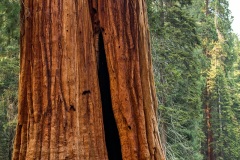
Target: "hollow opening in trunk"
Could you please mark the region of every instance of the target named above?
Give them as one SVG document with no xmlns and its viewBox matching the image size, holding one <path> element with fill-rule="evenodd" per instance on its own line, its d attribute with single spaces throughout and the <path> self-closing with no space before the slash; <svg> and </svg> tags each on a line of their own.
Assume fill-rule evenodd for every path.
<svg viewBox="0 0 240 160">
<path fill-rule="evenodd" d="M 99 40 L 98 44 L 99 50 L 98 63 L 98 74 L 101 97 L 102 105 L 103 118 L 105 134 L 105 138 L 108 155 L 109 160 L 122 160 L 121 148 L 119 135 L 116 123 L 113 112 L 111 99 L 110 84 L 109 76 L 106 58 L 106 54 L 105 54 L 103 38 L 102 33 L 100 33 L 99 36 Z"/>
</svg>

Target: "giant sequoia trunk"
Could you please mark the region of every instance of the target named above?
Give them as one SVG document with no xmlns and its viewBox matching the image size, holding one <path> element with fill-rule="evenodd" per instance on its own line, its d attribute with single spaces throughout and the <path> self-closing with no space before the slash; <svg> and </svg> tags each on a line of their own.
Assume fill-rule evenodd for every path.
<svg viewBox="0 0 240 160">
<path fill-rule="evenodd" d="M 155 159 L 160 160 L 165 159 L 162 149 L 157 127 L 156 114 L 157 104 L 153 80 L 146 9 L 145 0 L 87 0 L 83 1 L 65 0 L 22 0 L 21 25 L 21 63 L 19 97 L 19 107 L 18 122 L 14 146 L 13 159 L 49 159 L 53 160 L 62 159 L 91 159 L 95 160 L 116 159 L 134 160 L 143 159 Z"/>
</svg>

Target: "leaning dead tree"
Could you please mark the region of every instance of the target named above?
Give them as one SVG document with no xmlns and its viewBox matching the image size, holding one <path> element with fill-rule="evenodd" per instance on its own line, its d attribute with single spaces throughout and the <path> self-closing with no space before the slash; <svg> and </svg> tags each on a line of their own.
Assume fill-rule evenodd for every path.
<svg viewBox="0 0 240 160">
<path fill-rule="evenodd" d="M 147 15 L 145 0 L 87 0 L 83 1 L 71 0 L 22 0 L 21 23 L 21 50 L 18 122 L 14 146 L 13 159 L 29 160 L 34 159 L 54 160 L 63 159 L 103 160 L 108 159 L 112 160 L 119 159 L 129 160 L 150 159 L 161 160 L 165 159 L 159 136 L 156 118 L 157 101 L 155 93 L 151 59 Z"/>
</svg>

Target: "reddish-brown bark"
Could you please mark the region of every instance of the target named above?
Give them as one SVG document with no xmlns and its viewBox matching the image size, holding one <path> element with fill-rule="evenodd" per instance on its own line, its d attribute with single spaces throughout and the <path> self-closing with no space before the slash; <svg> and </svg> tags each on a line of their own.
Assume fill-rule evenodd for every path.
<svg viewBox="0 0 240 160">
<path fill-rule="evenodd" d="M 206 129 L 205 133 L 206 137 L 206 141 L 207 149 L 206 154 L 207 160 L 214 160 L 213 145 L 212 147 L 213 139 L 212 127 L 211 122 L 211 109 L 208 103 L 209 102 L 206 102 L 205 107 L 205 113 L 206 125 Z"/>
<path fill-rule="evenodd" d="M 105 137 L 107 129 L 107 120 L 117 121 L 109 125 L 112 127 L 117 126 L 117 137 L 120 141 L 120 150 L 121 158 L 125 160 L 136 159 L 155 159 L 160 160 L 165 158 L 161 145 L 156 118 L 157 103 L 154 86 L 150 50 L 146 8 L 144 0 L 135 1 L 131 0 L 114 1 L 104 0 L 73 1 L 51 0 L 23 0 L 21 18 L 22 22 L 21 31 L 21 63 L 19 97 L 19 108 L 18 123 L 14 147 L 13 159 L 84 159 L 105 160 L 111 154 L 106 142 L 109 137 Z M 105 105 L 109 105 L 114 115 L 113 120 L 103 114 Z M 104 103 L 102 95 L 106 93 L 110 94 L 110 102 Z M 109 82 L 99 77 L 102 72 L 109 76 Z M 101 56 L 106 57 L 106 68 L 105 70 Z M 99 88 L 109 84 L 109 91 Z M 103 38 L 102 43 L 99 42 L 101 33 Z"/>
</svg>

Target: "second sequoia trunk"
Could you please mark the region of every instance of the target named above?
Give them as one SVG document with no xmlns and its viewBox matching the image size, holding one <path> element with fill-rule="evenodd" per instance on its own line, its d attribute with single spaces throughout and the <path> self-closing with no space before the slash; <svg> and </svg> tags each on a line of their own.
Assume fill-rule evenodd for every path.
<svg viewBox="0 0 240 160">
<path fill-rule="evenodd" d="M 13 159 L 113 159 L 165 159 L 161 144 L 157 126 L 156 115 L 157 103 L 154 86 L 149 40 L 149 36 L 145 4 L 144 0 L 134 1 L 128 0 L 114 1 L 101 0 L 97 1 L 58 1 L 54 0 L 38 1 L 23 0 L 21 17 L 22 21 L 21 32 L 21 63 L 19 97 L 19 106 L 18 123 L 14 147 Z"/>
</svg>

